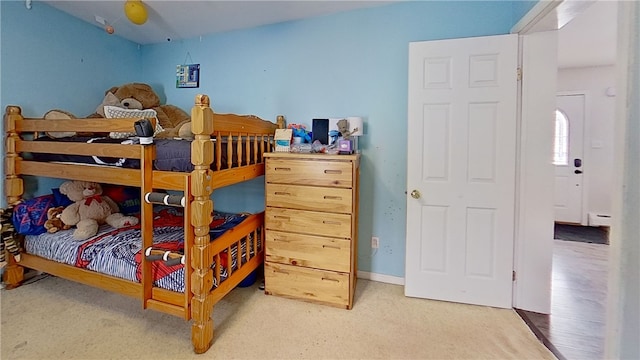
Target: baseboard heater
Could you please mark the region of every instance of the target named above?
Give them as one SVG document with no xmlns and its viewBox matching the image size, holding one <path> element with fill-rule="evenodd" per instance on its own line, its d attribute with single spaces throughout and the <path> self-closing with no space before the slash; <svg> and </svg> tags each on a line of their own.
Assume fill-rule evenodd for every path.
<svg viewBox="0 0 640 360">
<path fill-rule="evenodd" d="M 602 214 L 590 212 L 588 215 L 588 225 L 591 226 L 603 226 L 610 227 L 611 225 L 611 216 L 607 214 Z"/>
</svg>

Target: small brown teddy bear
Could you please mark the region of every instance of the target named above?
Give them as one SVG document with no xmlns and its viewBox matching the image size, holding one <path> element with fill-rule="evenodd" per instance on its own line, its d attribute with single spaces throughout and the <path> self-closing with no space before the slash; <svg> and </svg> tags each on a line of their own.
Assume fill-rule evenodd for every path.
<svg viewBox="0 0 640 360">
<path fill-rule="evenodd" d="M 66 207 L 62 212 L 60 218 L 65 225 L 77 226 L 73 234 L 74 239 L 83 240 L 97 234 L 99 225 L 106 223 L 115 228 L 121 228 L 138 224 L 138 218 L 120 213 L 117 205 L 111 198 L 102 195 L 102 188 L 100 184 L 94 182 L 82 181 L 67 181 L 60 185 L 60 192 L 66 195 L 74 203 Z"/>
<path fill-rule="evenodd" d="M 155 137 L 164 138 L 180 137 L 188 139 L 192 139 L 190 119 L 190 115 L 176 106 L 168 104 L 161 105 L 159 97 L 150 85 L 142 83 L 128 83 L 120 86 L 115 86 L 105 92 L 105 97 L 102 103 L 97 107 L 96 112 L 88 117 L 105 117 L 104 110 L 105 105 L 116 106 L 129 109 L 152 109 L 156 111 L 158 121 L 164 131 Z"/>
<path fill-rule="evenodd" d="M 63 206 L 58 207 L 52 207 L 47 210 L 47 219 L 44 225 L 45 229 L 50 233 L 54 233 L 60 230 L 66 230 L 72 227 L 64 223 L 60 218 L 63 211 L 65 207 Z"/>
</svg>

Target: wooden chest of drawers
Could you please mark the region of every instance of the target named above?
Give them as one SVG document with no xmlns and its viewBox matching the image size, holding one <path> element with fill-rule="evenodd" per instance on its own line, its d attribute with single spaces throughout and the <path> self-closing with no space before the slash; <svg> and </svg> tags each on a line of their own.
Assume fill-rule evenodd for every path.
<svg viewBox="0 0 640 360">
<path fill-rule="evenodd" d="M 358 208 L 359 155 L 339 155 L 276 153 L 267 153 L 266 157 L 265 180 L 266 209 L 265 214 L 266 241 L 265 256 L 265 293 L 351 309 L 356 285 Z"/>
</svg>

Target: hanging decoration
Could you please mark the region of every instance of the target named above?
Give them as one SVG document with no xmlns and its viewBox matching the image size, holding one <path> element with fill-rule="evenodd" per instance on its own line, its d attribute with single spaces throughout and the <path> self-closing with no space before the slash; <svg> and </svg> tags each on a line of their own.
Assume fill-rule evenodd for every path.
<svg viewBox="0 0 640 360">
<path fill-rule="evenodd" d="M 112 34 L 114 34 L 115 30 L 114 26 L 113 28 L 113 23 L 109 23 L 106 19 L 100 16 L 96 15 L 94 15 L 96 22 L 102 25 L 107 33 L 111 35 Z M 118 21 L 117 19 L 116 22 Z"/>
<path fill-rule="evenodd" d="M 124 5 L 124 12 L 128 19 L 133 23 L 137 25 L 141 25 L 145 23 L 148 17 L 146 8 L 144 4 L 143 4 L 141 0 L 127 0 Z"/>
<path fill-rule="evenodd" d="M 141 0 L 126 0 L 124 4 L 124 15 L 133 23 L 138 25 L 142 25 L 147 21 L 148 17 L 147 11 L 145 6 Z M 96 21 L 104 26 L 105 31 L 109 34 L 114 34 L 115 30 L 114 26 L 116 22 L 123 18 L 123 16 L 118 17 L 114 22 L 110 23 L 105 19 L 95 14 Z"/>
<path fill-rule="evenodd" d="M 187 52 L 185 59 L 182 65 L 177 65 L 176 70 L 176 88 L 199 88 L 200 64 L 187 63 L 193 61 L 189 52 Z"/>
</svg>

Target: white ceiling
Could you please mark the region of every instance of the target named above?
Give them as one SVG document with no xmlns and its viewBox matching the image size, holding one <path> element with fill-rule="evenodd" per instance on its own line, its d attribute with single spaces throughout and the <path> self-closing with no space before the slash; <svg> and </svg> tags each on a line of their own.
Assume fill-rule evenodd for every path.
<svg viewBox="0 0 640 360">
<path fill-rule="evenodd" d="M 615 64 L 616 56 L 617 32 L 617 2 L 609 0 L 599 0 L 590 6 L 560 30 L 558 36 L 558 68 L 610 65 Z"/>
<path fill-rule="evenodd" d="M 201 0 L 197 1 L 189 0 L 178 1 L 156 0 L 144 0 L 148 15 L 148 21 L 142 25 L 136 25 L 130 22 L 124 14 L 124 0 L 90 0 L 76 1 L 42 0 L 47 4 L 99 27 L 105 27 L 96 21 L 96 16 L 102 17 L 115 28 L 115 34 L 140 44 L 149 44 L 191 38 L 207 34 L 247 28 L 319 16 L 363 8 L 385 5 L 399 0 L 346 1 L 334 0 L 327 1 L 301 0 L 278 1 L 264 0 L 253 1 L 237 0 Z"/>
<path fill-rule="evenodd" d="M 240 0 L 232 1 L 209 0 L 189 1 L 145 0 L 149 19 L 144 25 L 138 26 L 128 21 L 124 14 L 124 0 L 91 0 L 75 1 L 43 0 L 43 2 L 99 27 L 105 27 L 96 21 L 97 15 L 113 26 L 117 35 L 140 44 L 149 44 L 197 37 L 203 35 L 325 15 L 357 9 L 384 5 L 401 0 L 379 1 L 304 0 L 276 1 L 267 0 L 249 1 Z M 615 64 L 616 50 L 616 1 L 606 0 L 597 1 L 559 31 L 559 68 Z"/>
</svg>

